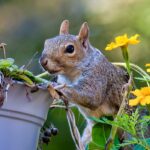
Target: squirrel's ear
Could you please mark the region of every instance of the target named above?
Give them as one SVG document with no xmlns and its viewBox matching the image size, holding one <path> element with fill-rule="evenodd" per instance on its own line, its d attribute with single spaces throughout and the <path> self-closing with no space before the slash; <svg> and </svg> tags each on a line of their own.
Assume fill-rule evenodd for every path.
<svg viewBox="0 0 150 150">
<path fill-rule="evenodd" d="M 86 42 L 87 38 L 88 40 L 89 30 L 88 23 L 86 22 L 84 22 L 81 27 L 78 35 L 80 41 L 81 40 L 83 43 Z"/>
<path fill-rule="evenodd" d="M 65 34 L 69 34 L 69 21 L 68 20 L 64 20 L 61 24 L 60 29 L 59 35 L 60 33 L 60 35 Z"/>
</svg>

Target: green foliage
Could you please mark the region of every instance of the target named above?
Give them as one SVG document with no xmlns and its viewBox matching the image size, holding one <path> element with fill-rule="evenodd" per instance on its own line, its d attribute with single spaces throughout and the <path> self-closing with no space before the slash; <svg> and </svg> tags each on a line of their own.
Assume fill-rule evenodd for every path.
<svg viewBox="0 0 150 150">
<path fill-rule="evenodd" d="M 145 77 L 135 77 L 136 80 L 143 82 L 150 82 L 150 76 L 149 78 Z"/>
<path fill-rule="evenodd" d="M 133 134 L 134 136 L 136 132 L 135 129 L 135 128 L 137 121 L 138 117 L 139 117 L 138 113 L 134 113 L 132 114 L 134 115 L 130 116 L 126 114 L 120 115 L 122 116 L 117 116 L 116 120 L 114 121 L 112 121 L 106 118 L 107 117 L 100 118 L 102 119 L 92 118 L 92 120 L 102 123 L 107 124 L 114 126 L 116 126 L 128 132 L 129 133 Z"/>
<path fill-rule="evenodd" d="M 124 143 L 120 144 L 119 143 L 119 148 L 121 146 L 122 147 L 130 145 L 134 145 L 133 150 L 149 150 L 150 148 L 150 138 L 145 139 L 135 138 L 132 137 L 130 140 L 125 140 Z"/>
<path fill-rule="evenodd" d="M 88 146 L 88 150 L 104 150 L 111 131 L 111 124 L 107 124 L 102 121 L 101 120 L 101 119 L 96 118 L 92 117 L 89 117 L 93 120 L 97 122 L 93 127 L 92 132 L 92 140 L 89 144 Z M 119 144 L 119 141 L 117 135 L 115 138 L 114 144 L 112 148 L 112 150 L 117 150 L 119 149 L 115 146 Z M 103 118 L 103 119 L 107 119 L 108 120 L 107 118 Z"/>
<path fill-rule="evenodd" d="M 10 58 L 6 58 L 8 59 L 0 59 L 0 66 L 1 70 L 2 68 L 11 67 L 14 63 L 14 59 Z"/>
<path fill-rule="evenodd" d="M 138 142 L 139 144 L 134 147 L 134 150 L 145 150 L 145 149 L 142 145 L 141 143 L 143 143 L 145 146 L 147 150 L 149 150 L 150 148 L 150 138 L 145 139 L 143 142 L 142 140 Z"/>
<path fill-rule="evenodd" d="M 37 77 L 36 77 L 29 71 L 25 69 L 19 68 L 13 63 L 15 62 L 14 59 L 10 58 L 6 58 L 8 59 L 0 59 L 0 70 L 3 74 L 6 78 L 7 77 L 11 78 L 15 80 L 24 82 L 30 85 L 33 85 L 35 83 L 47 83 L 47 81 L 41 78 Z"/>
<path fill-rule="evenodd" d="M 121 129 L 127 133 L 130 138 L 128 140 L 124 140 L 124 142 L 120 144 L 121 143 L 114 144 L 117 146 L 113 146 L 114 148 L 119 147 L 117 148 L 122 147 L 130 145 L 134 145 L 134 149 L 137 150 L 142 150 L 146 149 L 146 150 L 150 149 L 150 140 L 149 138 L 145 138 L 144 136 L 147 130 L 147 128 L 150 123 L 150 116 L 146 116 L 140 117 L 138 108 L 136 111 L 131 114 L 133 115 L 129 115 L 125 113 L 120 116 L 117 116 L 115 120 L 112 121 L 105 117 L 99 119 L 94 117 L 91 117 L 92 120 L 98 123 L 96 127 L 97 131 L 95 132 L 91 132 L 93 133 L 92 136 L 93 140 L 91 144 L 92 147 L 97 146 L 101 147 L 99 145 L 101 142 L 102 139 L 104 145 L 105 143 L 106 145 L 106 139 L 104 142 L 104 137 L 109 137 L 110 128 L 109 127 L 109 131 L 106 127 L 104 131 L 100 130 L 98 132 L 98 125 L 102 126 L 102 124 L 107 125 L 115 126 Z M 100 131 L 102 133 L 97 134 Z M 96 137 L 100 135 L 102 136 L 100 137 Z M 107 136 L 105 136 L 106 134 L 107 132 Z M 92 129 L 95 130 L 95 128 Z M 102 137 L 103 139 L 100 138 Z M 90 146 L 89 147 L 90 149 Z"/>
<path fill-rule="evenodd" d="M 89 145 L 89 149 L 92 149 L 94 147 L 99 147 L 99 149 L 103 150 L 107 141 L 108 138 L 110 134 L 111 128 L 111 126 L 109 125 L 98 123 L 96 124 L 95 124 L 92 130 L 92 141 Z"/>
</svg>

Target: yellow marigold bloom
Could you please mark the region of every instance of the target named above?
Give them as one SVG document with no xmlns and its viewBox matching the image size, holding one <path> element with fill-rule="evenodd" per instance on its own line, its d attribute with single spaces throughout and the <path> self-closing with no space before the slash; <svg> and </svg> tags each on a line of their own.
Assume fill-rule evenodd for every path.
<svg viewBox="0 0 150 150">
<path fill-rule="evenodd" d="M 131 92 L 132 94 L 136 96 L 136 98 L 132 99 L 129 100 L 129 105 L 131 106 L 135 106 L 139 104 L 144 105 L 142 106 L 149 104 L 150 104 L 150 87 L 142 87 L 144 88 L 139 89 L 141 90 L 137 89 L 136 90 Z"/>
<path fill-rule="evenodd" d="M 124 36 L 119 36 L 115 38 L 115 42 L 118 48 L 119 47 L 124 46 L 128 44 L 128 39 L 127 34 L 122 35 Z"/>
<path fill-rule="evenodd" d="M 137 38 L 141 35 L 137 34 L 134 34 L 136 35 L 130 37 L 128 41 L 128 44 L 133 44 L 131 45 L 138 44 L 140 42 Z"/>
<path fill-rule="evenodd" d="M 150 64 L 147 64 L 144 66 L 149 67 L 150 67 Z M 150 73 L 150 68 L 148 68 L 147 71 L 148 72 Z"/>
<path fill-rule="evenodd" d="M 118 47 L 116 44 L 117 43 L 112 42 L 111 43 L 107 45 L 106 50 L 110 50 L 114 49 Z"/>
<path fill-rule="evenodd" d="M 132 100 L 129 100 L 129 105 L 131 106 L 135 106 L 139 104 L 141 99 L 142 98 L 136 98 Z"/>
<path fill-rule="evenodd" d="M 115 39 L 115 42 L 112 42 L 106 46 L 105 50 L 111 50 L 119 47 L 128 46 L 130 43 L 131 45 L 138 44 L 140 42 L 137 38 L 139 37 L 139 34 L 135 34 L 135 35 L 130 37 L 129 39 L 127 35 L 128 34 L 125 34 L 121 36 L 117 36 Z"/>
</svg>

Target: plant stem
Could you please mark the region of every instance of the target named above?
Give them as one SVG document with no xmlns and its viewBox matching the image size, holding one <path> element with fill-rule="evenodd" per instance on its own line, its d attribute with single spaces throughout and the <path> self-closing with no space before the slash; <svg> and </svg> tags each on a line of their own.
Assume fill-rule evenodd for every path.
<svg viewBox="0 0 150 150">
<path fill-rule="evenodd" d="M 125 106 L 126 106 L 126 100 L 129 98 L 130 92 L 132 89 L 132 76 L 130 76 L 130 78 L 128 82 L 124 87 L 125 91 L 123 95 L 123 99 L 120 107 L 116 117 L 114 120 L 115 122 L 117 120 L 117 116 L 119 116 L 123 114 Z M 112 146 L 114 142 L 115 137 L 117 132 L 118 127 L 114 126 L 112 126 L 111 132 L 108 140 L 106 144 L 105 150 L 111 150 Z"/>
<path fill-rule="evenodd" d="M 150 86 L 150 85 L 147 79 L 150 79 L 150 77 L 143 69 L 136 65 L 132 63 L 130 63 L 130 67 L 135 71 L 139 73 L 146 81 L 147 85 Z M 125 67 L 127 65 L 125 63 L 115 62 L 112 64 Z"/>
<path fill-rule="evenodd" d="M 49 74 L 46 70 L 46 72 L 40 74 L 35 77 L 38 77 L 40 78 L 45 76 L 48 75 L 49 75 Z"/>
<path fill-rule="evenodd" d="M 5 48 L 6 44 L 5 43 L 1 43 L 0 45 L 0 49 L 1 47 L 3 50 L 4 59 L 6 59 L 6 49 Z"/>
<path fill-rule="evenodd" d="M 131 70 L 129 61 L 128 50 L 126 46 L 122 46 L 124 47 L 121 47 L 122 53 L 123 56 L 126 64 L 126 68 L 129 75 L 131 75 Z"/>
<path fill-rule="evenodd" d="M 4 59 L 6 59 L 6 53 L 5 46 L 3 46 L 3 47 Z"/>
</svg>

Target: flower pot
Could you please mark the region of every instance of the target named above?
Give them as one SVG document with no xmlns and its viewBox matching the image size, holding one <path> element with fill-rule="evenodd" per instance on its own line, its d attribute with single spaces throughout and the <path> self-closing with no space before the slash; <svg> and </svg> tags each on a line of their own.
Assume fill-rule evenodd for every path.
<svg viewBox="0 0 150 150">
<path fill-rule="evenodd" d="M 33 93 L 31 93 L 31 88 L 26 86 L 22 84 L 14 83 L 9 89 L 8 91 L 7 98 L 4 103 L 2 107 L 0 109 L 0 150 L 36 150 L 37 147 L 40 130 L 40 129 L 43 125 L 47 116 L 48 111 L 49 107 L 52 102 L 52 100 L 49 95 L 48 91 L 41 88 L 37 91 Z"/>
</svg>

